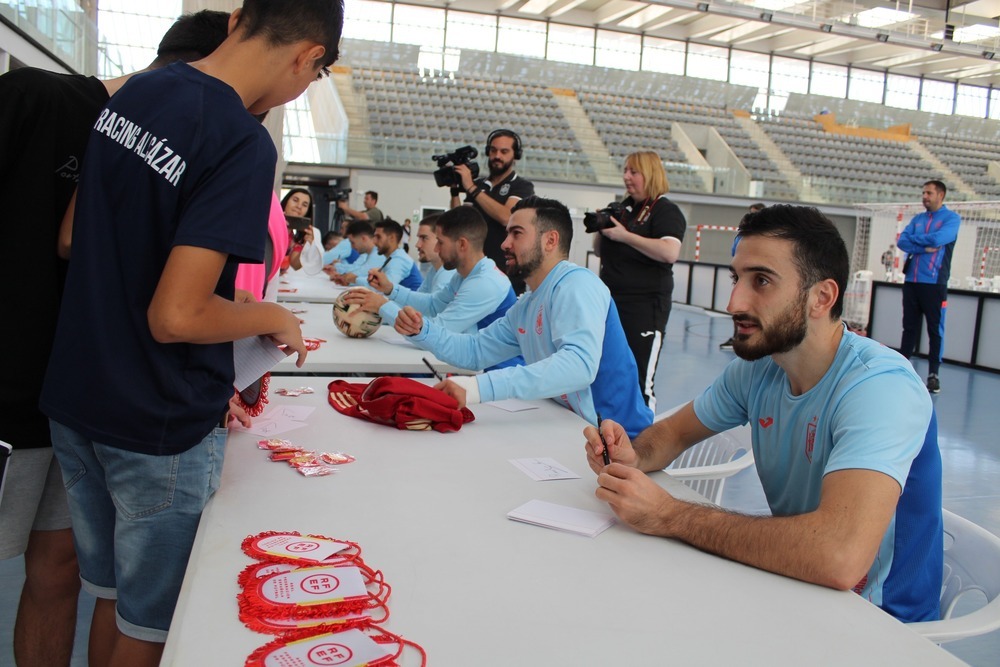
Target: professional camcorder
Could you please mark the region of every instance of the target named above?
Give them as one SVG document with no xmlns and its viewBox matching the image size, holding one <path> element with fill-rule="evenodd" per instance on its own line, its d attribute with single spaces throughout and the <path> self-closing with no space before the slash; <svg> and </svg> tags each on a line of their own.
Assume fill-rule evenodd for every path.
<svg viewBox="0 0 1000 667">
<path fill-rule="evenodd" d="M 351 188 L 345 188 L 341 189 L 336 189 L 331 192 L 328 197 L 330 201 L 337 202 L 343 201 L 347 201 L 352 190 Z"/>
<path fill-rule="evenodd" d="M 588 212 L 584 214 L 584 224 L 586 232 L 591 233 L 614 227 L 614 222 L 610 219 L 613 217 L 620 222 L 626 210 L 624 205 L 619 202 L 612 202 L 605 208 L 592 212 Z"/>
<path fill-rule="evenodd" d="M 434 177 L 438 187 L 461 187 L 461 180 L 455 170 L 456 166 L 464 164 L 469 167 L 473 180 L 479 176 L 479 166 L 475 159 L 478 155 L 477 149 L 470 145 L 466 145 L 457 149 L 451 153 L 440 155 L 435 155 L 431 158 L 436 161 L 439 169 L 434 172 Z"/>
</svg>

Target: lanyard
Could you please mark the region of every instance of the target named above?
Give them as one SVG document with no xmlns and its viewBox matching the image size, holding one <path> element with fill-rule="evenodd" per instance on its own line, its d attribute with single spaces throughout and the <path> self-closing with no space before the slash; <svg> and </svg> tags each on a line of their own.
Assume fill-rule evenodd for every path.
<svg viewBox="0 0 1000 667">
<path fill-rule="evenodd" d="M 651 212 L 651 209 L 655 201 L 648 197 L 647 197 L 638 215 L 627 227 L 630 231 L 635 227 L 641 226 L 648 218 Z"/>
</svg>

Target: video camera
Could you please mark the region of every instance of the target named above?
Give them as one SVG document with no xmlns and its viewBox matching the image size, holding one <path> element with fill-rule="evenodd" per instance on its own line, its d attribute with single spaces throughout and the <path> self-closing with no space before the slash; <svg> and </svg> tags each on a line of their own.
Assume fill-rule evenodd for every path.
<svg viewBox="0 0 1000 667">
<path fill-rule="evenodd" d="M 334 202 L 347 201 L 352 190 L 351 188 L 344 188 L 332 190 L 328 197 L 330 201 Z"/>
<path fill-rule="evenodd" d="M 479 166 L 475 159 L 478 155 L 477 149 L 470 145 L 466 145 L 457 149 L 451 153 L 440 155 L 435 155 L 431 158 L 436 161 L 439 169 L 434 172 L 434 177 L 438 187 L 461 187 L 461 180 L 454 169 L 459 165 L 465 165 L 469 167 L 473 180 L 479 176 Z"/>
<path fill-rule="evenodd" d="M 614 222 L 610 219 L 613 217 L 620 221 L 626 210 L 625 206 L 620 202 L 612 202 L 605 208 L 592 212 L 585 213 L 583 222 L 587 233 L 593 233 L 614 227 Z"/>
</svg>

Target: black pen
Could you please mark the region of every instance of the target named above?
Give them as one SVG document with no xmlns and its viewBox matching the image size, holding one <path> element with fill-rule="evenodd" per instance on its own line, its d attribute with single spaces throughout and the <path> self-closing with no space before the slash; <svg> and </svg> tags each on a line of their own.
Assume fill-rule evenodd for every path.
<svg viewBox="0 0 1000 667">
<path fill-rule="evenodd" d="M 597 427 L 602 444 L 604 448 L 602 453 L 604 465 L 609 465 L 611 461 L 609 454 L 608 447 L 607 443 L 601 430 L 602 420 L 600 413 L 597 413 Z"/>
<path fill-rule="evenodd" d="M 384 271 L 385 268 L 391 260 L 392 256 L 390 254 L 390 256 L 386 258 L 383 264 L 380 268 L 379 271 Z M 371 284 L 372 280 L 370 276 L 368 280 L 369 284 Z"/>
<path fill-rule="evenodd" d="M 423 357 L 422 360 L 426 366 L 430 369 L 433 374 L 438 380 L 443 382 L 445 378 L 444 379 L 441 375 L 432 365 L 427 359 L 426 357 Z"/>
</svg>

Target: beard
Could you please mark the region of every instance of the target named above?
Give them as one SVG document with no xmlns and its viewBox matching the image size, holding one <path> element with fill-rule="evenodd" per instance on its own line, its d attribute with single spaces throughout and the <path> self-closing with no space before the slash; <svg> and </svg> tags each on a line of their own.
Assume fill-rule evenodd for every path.
<svg viewBox="0 0 1000 667">
<path fill-rule="evenodd" d="M 789 352 L 804 341 L 807 331 L 805 310 L 808 296 L 808 291 L 802 291 L 798 299 L 774 319 L 774 324 L 765 328 L 759 320 L 745 315 L 733 318 L 752 323 L 759 327 L 756 333 L 760 340 L 753 344 L 750 339 L 754 334 L 735 333 L 733 341 L 733 350 L 736 355 L 747 361 L 754 361 L 767 356 Z"/>
<path fill-rule="evenodd" d="M 488 165 L 490 177 L 493 178 L 503 174 L 513 165 L 513 160 L 504 163 L 501 159 L 493 159 L 495 160 L 490 160 Z"/>
<path fill-rule="evenodd" d="M 508 264 L 504 267 L 508 276 L 513 281 L 524 281 L 539 268 L 542 262 L 542 256 L 541 245 L 540 240 L 531 251 L 527 253 L 523 260 L 517 260 L 516 256 L 510 253 L 505 253 L 505 258 L 515 260 L 514 265 Z"/>
</svg>

